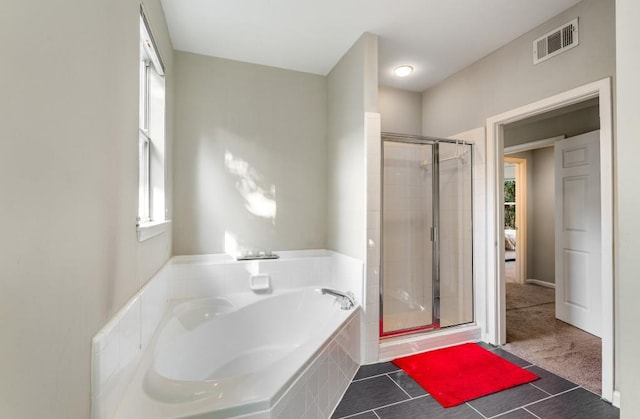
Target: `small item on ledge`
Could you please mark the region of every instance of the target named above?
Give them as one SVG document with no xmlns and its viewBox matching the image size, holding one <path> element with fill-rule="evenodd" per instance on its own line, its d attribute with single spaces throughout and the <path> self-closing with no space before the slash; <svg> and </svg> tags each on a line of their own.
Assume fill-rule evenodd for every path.
<svg viewBox="0 0 640 419">
<path fill-rule="evenodd" d="M 267 251 L 260 251 L 256 252 L 252 251 L 248 251 L 244 252 L 237 257 L 237 261 L 256 260 L 261 260 L 278 259 L 279 255 L 269 250 Z"/>
<path fill-rule="evenodd" d="M 270 282 L 270 274 L 258 274 L 256 275 L 250 275 L 250 289 L 256 292 L 263 292 L 270 291 L 271 287 Z"/>
</svg>

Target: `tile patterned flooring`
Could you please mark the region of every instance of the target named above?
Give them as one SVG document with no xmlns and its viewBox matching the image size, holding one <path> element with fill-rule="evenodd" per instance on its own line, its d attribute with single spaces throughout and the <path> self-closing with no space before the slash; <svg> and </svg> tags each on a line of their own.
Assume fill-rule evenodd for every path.
<svg viewBox="0 0 640 419">
<path fill-rule="evenodd" d="M 533 418 L 546 419 L 579 418 L 601 419 L 619 418 L 619 410 L 604 401 L 597 395 L 575 384 L 536 366 L 499 348 L 484 344 L 480 345 L 515 364 L 528 369 L 541 377 L 539 380 L 476 399 L 455 407 L 445 409 L 422 388 L 400 369 L 390 362 L 361 366 L 331 418 L 336 419 L 401 419 L 444 418 L 458 419 L 475 418 L 529 419 Z"/>
</svg>

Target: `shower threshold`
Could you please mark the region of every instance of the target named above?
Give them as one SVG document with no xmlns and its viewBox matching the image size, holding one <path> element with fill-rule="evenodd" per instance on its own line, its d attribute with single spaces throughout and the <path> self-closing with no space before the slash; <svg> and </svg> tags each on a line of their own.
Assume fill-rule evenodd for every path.
<svg viewBox="0 0 640 419">
<path fill-rule="evenodd" d="M 481 340 L 481 327 L 473 323 L 457 326 L 453 326 L 440 329 L 432 329 L 422 333 L 404 334 L 399 336 L 387 337 L 380 341 L 379 346 L 379 361 L 383 362 L 392 360 L 396 358 L 413 354 L 469 342 L 477 342 Z"/>
<path fill-rule="evenodd" d="M 387 313 L 383 314 L 383 325 L 385 330 L 381 330 L 381 339 L 385 339 L 391 337 L 413 333 L 436 330 L 440 327 L 431 320 L 431 310 L 426 310 L 421 307 L 414 309 L 405 309 L 395 313 Z"/>
</svg>

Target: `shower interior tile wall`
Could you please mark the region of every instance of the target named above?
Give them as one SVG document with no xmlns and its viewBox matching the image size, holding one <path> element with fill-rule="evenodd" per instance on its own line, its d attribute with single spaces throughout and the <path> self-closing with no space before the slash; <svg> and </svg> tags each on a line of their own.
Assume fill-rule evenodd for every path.
<svg viewBox="0 0 640 419">
<path fill-rule="evenodd" d="M 384 322 L 386 331 L 431 324 L 432 296 L 432 245 L 430 237 L 433 216 L 432 163 L 432 146 L 387 142 L 384 147 L 383 178 L 383 222 L 385 226 L 382 247 L 384 258 L 382 277 L 384 284 Z M 472 265 L 472 225 L 471 220 L 472 202 L 471 155 L 469 146 L 445 143 L 440 143 L 439 193 L 440 197 L 440 318 L 442 327 L 472 322 L 473 318 Z M 411 310 L 417 315 L 411 321 L 406 315 Z"/>
<path fill-rule="evenodd" d="M 473 276 L 473 294 L 470 298 L 474 301 L 474 319 L 476 324 L 480 326 L 485 323 L 485 310 L 482 304 L 485 298 L 486 274 L 486 247 L 481 238 L 486 237 L 486 223 L 475 221 L 482 220 L 485 215 L 486 209 L 486 135 L 484 126 L 457 134 L 451 137 L 473 144 L 473 154 L 471 187 L 473 192 L 473 230 L 472 262 L 469 267 Z"/>
<path fill-rule="evenodd" d="M 398 315 L 404 319 L 408 310 L 418 307 L 422 308 L 421 314 L 415 320 L 427 324 L 431 323 L 432 301 L 432 288 L 430 279 L 432 275 L 432 248 L 430 238 L 430 230 L 432 223 L 432 172 L 431 167 L 432 147 L 428 145 L 419 146 L 402 143 L 389 143 L 385 145 L 383 188 L 384 197 L 383 218 L 385 226 L 383 248 L 384 259 L 382 276 L 385 281 L 384 299 L 385 331 L 402 328 L 419 326 L 423 324 L 400 324 Z M 393 322 L 391 316 L 396 317 Z"/>
<path fill-rule="evenodd" d="M 472 226 L 470 219 L 472 209 L 471 202 L 471 163 L 469 147 L 459 148 L 455 145 L 441 144 L 440 149 L 440 243 L 440 306 L 441 326 L 444 327 L 472 321 L 472 264 Z M 464 159 L 455 158 L 459 155 L 465 155 Z"/>
</svg>

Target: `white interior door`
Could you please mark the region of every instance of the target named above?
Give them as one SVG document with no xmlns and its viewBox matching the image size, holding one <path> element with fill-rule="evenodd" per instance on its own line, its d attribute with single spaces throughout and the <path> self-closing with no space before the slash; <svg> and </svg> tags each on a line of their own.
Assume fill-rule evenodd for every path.
<svg viewBox="0 0 640 419">
<path fill-rule="evenodd" d="M 556 317 L 561 320 L 597 336 L 601 336 L 602 323 L 601 282 L 601 259 L 600 248 L 601 234 L 600 187 L 599 130 L 556 142 L 555 149 L 555 267 L 556 289 Z"/>
</svg>

